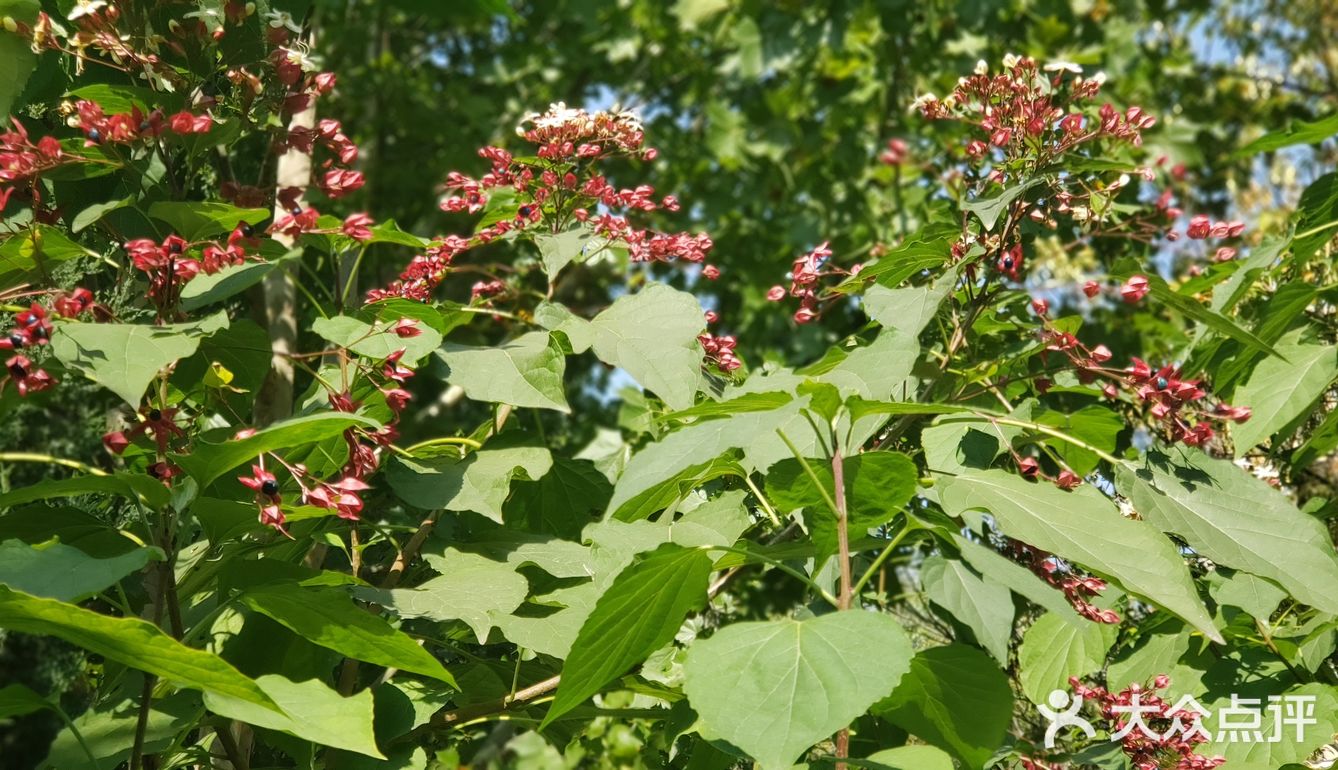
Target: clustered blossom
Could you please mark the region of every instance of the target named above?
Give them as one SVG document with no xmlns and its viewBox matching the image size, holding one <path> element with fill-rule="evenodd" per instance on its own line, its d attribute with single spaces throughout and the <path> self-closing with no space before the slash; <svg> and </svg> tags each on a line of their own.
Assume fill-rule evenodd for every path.
<svg viewBox="0 0 1338 770">
<path fill-rule="evenodd" d="M 191 243 L 176 235 L 170 235 L 161 242 L 142 238 L 125 242 L 124 247 L 134 268 L 145 274 L 149 282 L 147 295 L 159 310 L 160 316 L 164 316 L 180 297 L 181 288 L 201 273 L 213 274 L 228 267 L 242 264 L 250 258 L 260 259 L 258 254 L 248 253 L 247 248 L 255 248 L 259 245 L 250 224 L 242 221 L 229 235 L 225 242 L 209 241 Z"/>
<path fill-rule="evenodd" d="M 137 105 L 130 112 L 107 115 L 98 103 L 88 100 L 79 100 L 74 103 L 70 125 L 81 130 L 85 136 L 84 147 L 90 147 L 107 144 L 128 144 L 155 137 L 167 132 L 183 135 L 208 133 L 215 123 L 208 113 L 194 113 L 184 109 L 167 117 L 159 108 L 145 114 Z"/>
<path fill-rule="evenodd" d="M 728 335 L 714 335 L 708 332 L 698 336 L 698 340 L 706 353 L 707 359 L 721 370 L 727 372 L 734 371 L 742 366 L 742 362 L 734 352 L 738 342 L 735 337 Z"/>
<path fill-rule="evenodd" d="M 1111 728 L 1112 735 L 1121 734 L 1121 746 L 1134 770 L 1212 770 L 1226 763 L 1225 757 L 1206 757 L 1196 753 L 1197 746 L 1210 741 L 1206 731 L 1190 727 L 1201 715 L 1165 700 L 1156 691 L 1169 688 L 1170 676 L 1161 673 L 1146 687 L 1136 683 L 1115 694 L 1100 686 L 1088 686 L 1075 676 L 1068 680 L 1075 694 L 1084 700 L 1095 704 L 1101 717 Z M 1135 718 L 1141 720 L 1146 729 L 1141 729 L 1130 721 Z"/>
<path fill-rule="evenodd" d="M 1001 73 L 991 74 L 983 61 L 972 75 L 961 79 L 951 95 L 941 100 L 928 93 L 914 105 L 929 119 L 957 121 L 972 128 L 976 136 L 963 145 L 963 160 L 970 173 L 984 179 L 977 192 L 982 197 L 998 194 L 990 188 L 1017 186 L 1034 176 L 1035 169 L 1053 166 L 1090 143 L 1118 141 L 1140 146 L 1143 132 L 1157 122 L 1137 105 L 1122 111 L 1107 103 L 1095 108 L 1092 103 L 1104 81 L 1104 74 L 1084 78 L 1081 67 L 1063 61 L 1042 66 L 1029 57 L 1005 56 Z M 1128 173 L 1093 172 L 1063 175 L 1050 190 L 1040 194 L 1031 202 L 1021 195 L 1009 203 L 995 224 L 976 233 L 965 227 L 962 239 L 953 246 L 953 256 L 958 260 L 972 256 L 964 271 L 973 282 L 979 265 L 1010 281 L 1019 282 L 1025 279 L 1027 256 L 1024 252 L 1019 225 L 1023 217 L 1048 230 L 1059 230 L 1061 219 L 1091 234 L 1119 230 L 1119 237 L 1150 241 L 1164 233 L 1175 218 L 1164 205 L 1157 210 L 1123 213 L 1118 222 L 1112 202 L 1135 178 Z M 1157 178 L 1153 167 L 1136 169 L 1135 175 L 1149 182 Z"/>
<path fill-rule="evenodd" d="M 336 478 L 329 480 L 318 479 L 303 464 L 290 464 L 275 452 L 265 453 L 252 469 L 252 475 L 238 477 L 238 481 L 254 492 L 261 523 L 287 535 L 285 515 L 282 508 L 281 481 L 265 467 L 266 457 L 286 470 L 299 489 L 304 503 L 331 511 L 340 518 L 359 521 L 364 502 L 360 494 L 371 488 L 366 479 L 380 467 L 380 450 L 394 442 L 398 436 L 396 421 L 411 399 L 411 395 L 403 386 L 415 373 L 402 363 L 406 350 L 400 347 L 373 367 L 356 360 L 357 371 L 377 384 L 386 404 L 395 415 L 395 419 L 375 431 L 353 426 L 342 432 L 349 457 Z M 410 339 L 423 333 L 415 320 L 402 318 L 391 324 L 377 324 L 366 335 L 393 335 L 400 339 Z M 337 412 L 356 413 L 363 405 L 354 399 L 349 388 L 327 393 L 328 404 Z M 254 434 L 254 430 L 246 429 L 234 436 L 239 440 Z"/>
<path fill-rule="evenodd" d="M 137 438 L 147 433 L 153 437 L 159 458 L 167 454 L 172 438 L 186 438 L 186 433 L 177 423 L 177 416 L 180 410 L 174 407 L 161 408 L 152 406 L 145 406 L 140 410 L 137 422 L 127 430 L 110 432 L 103 436 L 103 444 L 110 452 L 119 455 Z"/>
<path fill-rule="evenodd" d="M 475 214 L 487 209 L 497 192 L 506 190 L 515 198 L 515 214 L 494 220 L 469 237 L 451 236 L 437 239 L 388 286 L 368 292 L 368 302 L 395 296 L 425 301 L 445 277 L 455 256 L 514 232 L 538 226 L 553 235 L 582 225 L 599 238 L 590 240 L 590 249 L 614 245 L 625 247 L 632 262 L 704 262 L 714 244 L 705 233 L 662 233 L 635 226 L 626 212 L 678 211 L 681 205 L 673 195 L 658 197 L 650 184 L 623 189 L 612 185 L 597 165 L 610 158 L 630 156 L 652 161 L 657 151 L 644 147 L 644 133 L 640 122 L 632 113 L 605 111 L 591 113 L 557 103 L 546 113 L 527 116 L 518 129 L 519 137 L 537 147 L 533 157 L 519 158 L 501 147 L 483 147 L 477 154 L 491 164 L 489 172 L 476 179 L 454 170 L 447 175 L 440 207 L 447 212 Z M 719 274 L 718 269 L 706 264 L 702 273 L 710 279 Z"/>
<path fill-rule="evenodd" d="M 52 327 L 46 308 L 34 301 L 29 308 L 14 314 L 14 325 L 5 337 L 0 338 L 0 350 L 20 350 L 48 345 Z M 48 389 L 56 384 L 56 380 L 47 372 L 38 366 L 26 355 L 18 353 L 5 360 L 5 370 L 0 381 L 0 393 L 12 381 L 20 397 Z M 62 315 L 78 315 L 83 309 L 79 304 L 87 298 L 88 305 L 92 304 L 92 294 L 85 289 L 77 289 L 70 297 L 63 295 L 57 300 Z"/>
<path fill-rule="evenodd" d="M 792 317 L 797 324 L 806 324 L 820 317 L 826 304 L 837 301 L 839 297 L 824 297 L 819 294 L 821 279 L 834 276 L 844 279 L 858 275 L 863 267 L 858 262 L 848 270 L 829 263 L 833 253 L 828 242 L 823 242 L 808 253 L 796 258 L 787 277 L 790 282 L 789 288 L 779 285 L 773 286 L 766 295 L 767 300 L 777 302 L 788 296 L 798 298 L 801 304 Z"/>
<path fill-rule="evenodd" d="M 1210 397 L 1201 380 L 1184 379 L 1177 365 L 1167 364 L 1155 369 L 1143 360 L 1134 357 L 1129 367 L 1121 369 L 1106 366 L 1113 354 L 1103 343 L 1089 348 L 1071 334 L 1055 328 L 1041 313 L 1044 326 L 1041 335 L 1046 347 L 1042 354 L 1059 353 L 1066 358 L 1081 383 L 1089 384 L 1103 379 L 1102 392 L 1109 399 L 1117 399 L 1123 392 L 1160 427 L 1164 439 L 1171 443 L 1180 442 L 1194 446 L 1201 446 L 1212 440 L 1220 426 L 1227 422 L 1243 423 L 1252 416 L 1249 407 L 1235 407 Z M 1146 279 L 1132 287 L 1127 281 L 1122 291 L 1127 300 L 1136 301 L 1146 293 Z M 1049 379 L 1037 379 L 1036 386 L 1043 392 L 1050 386 Z"/>
<path fill-rule="evenodd" d="M 1013 559 L 1027 567 L 1035 574 L 1053 587 L 1061 590 L 1072 607 L 1082 616 L 1094 622 L 1106 624 L 1118 624 L 1122 618 L 1115 612 L 1095 606 L 1091 601 L 1108 587 L 1105 581 L 1093 576 L 1076 574 L 1074 567 L 1053 554 L 1012 538 L 1007 538 L 1005 549 Z"/>
</svg>

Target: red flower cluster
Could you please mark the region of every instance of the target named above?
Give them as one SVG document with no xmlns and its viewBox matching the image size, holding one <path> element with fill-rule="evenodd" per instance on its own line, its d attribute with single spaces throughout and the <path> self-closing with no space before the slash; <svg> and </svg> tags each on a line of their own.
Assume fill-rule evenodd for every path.
<svg viewBox="0 0 1338 770">
<path fill-rule="evenodd" d="M 782 285 L 773 286 L 766 295 L 767 300 L 775 302 L 784 299 L 787 295 L 799 298 L 800 306 L 793 316 L 796 323 L 803 324 L 808 323 L 820 317 L 824 309 L 823 305 L 836 301 L 839 297 L 823 298 L 818 293 L 820 279 L 830 276 L 846 278 L 858 275 L 862 268 L 862 264 L 857 263 L 848 270 L 828 264 L 833 253 L 826 241 L 795 260 L 787 277 L 790 281 L 789 291 Z"/>
<path fill-rule="evenodd" d="M 1085 79 L 1079 66 L 1058 62 L 1040 67 L 1034 59 L 1009 55 L 1004 58 L 1002 72 L 991 76 L 982 61 L 973 75 L 961 79 L 951 95 L 941 101 L 929 93 L 919 98 L 915 105 L 929 119 L 957 119 L 976 125 L 988 136 L 991 146 L 1023 154 L 1031 153 L 1038 142 L 1048 145 L 1049 154 L 1057 154 L 1103 135 L 1137 144 L 1141 142 L 1141 132 L 1155 124 L 1155 119 L 1135 106 L 1122 113 L 1109 104 L 1102 105 L 1094 119 L 1082 112 L 1084 103 L 1096 95 L 1104 81 L 1103 75 Z M 968 154 L 983 155 L 987 147 L 981 146 Z"/>
<path fill-rule="evenodd" d="M 4 338 L 0 338 L 0 350 L 16 350 L 48 344 L 52 328 L 46 309 L 37 303 L 32 303 L 28 309 L 14 314 L 15 325 Z M 48 389 L 57 382 L 49 373 L 39 367 L 26 355 L 16 354 L 5 361 L 4 379 L 0 380 L 0 393 L 12 380 L 20 397 Z M 86 292 L 91 303 L 91 294 L 82 288 L 75 292 Z"/>
<path fill-rule="evenodd" d="M 79 160 L 69 156 L 54 137 L 46 136 L 33 143 L 24 126 L 16 119 L 10 116 L 11 130 L 0 134 L 0 211 L 4 210 L 15 190 L 24 189 L 32 197 L 34 209 L 40 209 L 42 188 L 38 181 L 42 173 Z"/>
<path fill-rule="evenodd" d="M 1242 423 L 1250 419 L 1251 411 L 1248 407 L 1234 407 L 1220 401 L 1211 402 L 1201 380 L 1183 380 L 1177 366 L 1166 365 L 1156 370 L 1140 359 L 1133 357 L 1131 366 L 1123 370 L 1104 366 L 1112 357 L 1111 351 L 1101 343 L 1090 349 L 1071 334 L 1054 328 L 1042 312 L 1042 340 L 1047 344 L 1042 356 L 1056 351 L 1067 358 L 1081 383 L 1088 384 L 1104 377 L 1103 394 L 1110 399 L 1116 399 L 1122 391 L 1128 393 L 1133 402 L 1145 406 L 1148 416 L 1161 425 L 1163 437 L 1168 442 L 1183 442 L 1189 445 L 1203 445 L 1215 436 L 1215 427 L 1228 421 Z M 1147 292 L 1146 280 L 1136 275 L 1121 290 L 1127 301 L 1133 293 L 1135 302 Z M 1036 384 L 1042 392 L 1049 387 L 1049 379 L 1037 379 Z M 1088 295 L 1092 296 L 1100 289 L 1089 281 Z"/>
<path fill-rule="evenodd" d="M 631 261 L 704 261 L 714 244 L 706 234 L 656 232 L 634 226 L 622 211 L 679 210 L 679 203 L 672 195 L 656 199 L 654 188 L 646 184 L 631 188 L 615 188 L 597 168 L 598 162 L 624 155 L 653 160 L 656 151 L 643 147 L 644 135 L 639 119 L 629 113 L 570 109 L 561 103 L 553 105 L 547 113 L 528 116 L 517 131 L 523 139 L 538 146 L 533 158 L 518 158 L 500 147 L 481 148 L 478 155 L 491 163 L 490 171 L 477 179 L 453 170 L 447 177 L 441 207 L 445 211 L 475 214 L 487 207 L 498 191 L 507 191 L 516 201 L 515 215 L 495 220 L 469 237 L 450 236 L 438 239 L 387 287 L 368 292 L 368 302 L 392 296 L 426 300 L 445 276 L 453 259 L 461 252 L 542 222 L 552 234 L 563 232 L 576 223 L 585 224 L 594 235 L 627 248 Z"/>
<path fill-rule="evenodd" d="M 698 336 L 698 340 L 705 351 L 708 359 L 720 369 L 726 372 L 734 371 L 742 366 L 742 361 L 733 353 L 738 343 L 735 337 L 728 335 L 717 336 L 707 332 Z"/>
<path fill-rule="evenodd" d="M 262 457 L 259 464 L 252 466 L 252 475 L 248 477 L 238 477 L 238 481 L 255 492 L 255 498 L 260 510 L 259 520 L 262 524 L 273 527 L 282 533 L 288 535 L 285 528 L 286 518 L 281 507 L 282 498 L 278 481 L 274 475 L 265 470 Z"/>
<path fill-rule="evenodd" d="M 195 114 L 185 109 L 167 117 L 159 108 L 145 114 L 137 105 L 130 112 L 107 115 L 99 104 L 90 100 L 79 100 L 74 105 L 75 114 L 74 123 L 85 135 L 84 147 L 89 147 L 106 144 L 126 144 L 135 142 L 147 137 L 157 137 L 166 131 L 183 135 L 208 133 L 213 125 L 213 119 L 206 113 Z"/>
<path fill-rule="evenodd" d="M 1210 740 L 1205 730 L 1192 728 L 1197 715 L 1165 700 L 1155 691 L 1168 689 L 1170 677 L 1161 673 L 1146 688 L 1136 683 L 1117 693 L 1111 693 L 1106 688 L 1086 685 L 1076 677 L 1070 677 L 1069 682 L 1075 694 L 1085 700 L 1095 703 L 1101 718 L 1107 722 L 1112 734 L 1122 733 L 1121 744 L 1133 770 L 1212 770 L 1226 763 L 1225 757 L 1204 757 L 1196 753 L 1196 747 Z M 1141 719 L 1146 731 L 1131 723 L 1133 718 Z"/>
<path fill-rule="evenodd" d="M 1113 610 L 1103 610 L 1091 603 L 1091 599 L 1100 594 L 1107 586 L 1105 581 L 1090 575 L 1085 576 L 1077 574 L 1072 566 L 1062 561 L 1053 554 L 1036 548 L 1021 541 L 1008 538 L 1006 546 L 1010 556 L 1016 561 L 1029 568 L 1032 572 L 1052 586 L 1061 590 L 1072 607 L 1082 616 L 1096 623 L 1117 624 L 1122 620 Z"/>
<path fill-rule="evenodd" d="M 915 104 L 930 119 L 951 119 L 970 126 L 977 134 L 962 146 L 969 173 L 982 181 L 975 193 L 988 197 L 992 185 L 1014 186 L 1035 175 L 1033 169 L 1064 165 L 1064 159 L 1090 143 L 1115 141 L 1141 144 L 1142 132 L 1155 124 L 1155 119 L 1136 106 L 1122 112 L 1107 103 L 1094 110 L 1090 103 L 1105 80 L 1102 74 L 1087 79 L 1077 65 L 1059 62 L 1041 66 L 1030 57 L 1005 56 L 1001 73 L 991 74 L 983 61 L 972 75 L 961 79 L 951 95 L 941 100 L 928 93 Z M 1019 195 L 989 229 L 974 233 L 964 227 L 963 238 L 952 250 L 957 260 L 976 255 L 964 268 L 968 280 L 974 280 L 978 265 L 990 266 L 1003 278 L 1016 282 L 1025 279 L 1026 263 L 1019 224 L 1024 216 L 1046 229 L 1059 230 L 1062 216 L 1079 229 L 1091 232 L 1118 228 L 1121 236 L 1149 241 L 1168 227 L 1167 211 L 1120 213 L 1118 223 L 1111 202 L 1132 180 L 1131 175 L 1097 171 L 1065 175 L 1032 204 Z M 1148 167 L 1138 171 L 1145 179 L 1153 180 L 1154 170 Z"/>
<path fill-rule="evenodd" d="M 104 445 L 110 452 L 119 455 L 138 437 L 147 433 L 151 434 L 154 440 L 159 458 L 167 454 L 171 438 L 186 438 L 186 433 L 176 422 L 176 416 L 180 410 L 174 407 L 160 408 L 145 405 L 139 412 L 139 421 L 126 431 L 116 431 L 105 434 L 102 440 Z"/>
<path fill-rule="evenodd" d="M 904 140 L 897 138 L 893 138 L 888 141 L 886 149 L 879 156 L 879 161 L 890 166 L 898 166 L 904 163 L 907 159 L 909 155 L 909 146 Z"/>
</svg>

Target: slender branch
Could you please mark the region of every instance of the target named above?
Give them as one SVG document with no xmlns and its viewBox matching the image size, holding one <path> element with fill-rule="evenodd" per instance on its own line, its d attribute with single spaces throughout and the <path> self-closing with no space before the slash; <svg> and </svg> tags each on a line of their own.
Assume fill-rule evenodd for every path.
<svg viewBox="0 0 1338 770">
<path fill-rule="evenodd" d="M 434 527 L 437 514 L 434 512 L 423 519 L 419 526 L 406 545 L 397 555 L 391 567 L 381 585 L 381 589 L 392 589 L 397 585 L 408 565 L 417 555 L 423 544 L 430 535 Z"/>
<path fill-rule="evenodd" d="M 844 485 L 844 462 L 840 446 L 833 433 L 831 465 L 834 485 L 835 505 L 837 519 L 838 551 L 840 574 L 840 591 L 838 603 L 838 611 L 846 611 L 851 609 L 852 592 L 851 575 L 851 561 L 849 543 L 847 502 Z M 849 727 L 844 727 L 837 733 L 835 742 L 836 770 L 846 770 L 846 762 L 840 761 L 849 757 Z"/>
<path fill-rule="evenodd" d="M 909 522 L 901 529 L 883 549 L 855 584 L 852 590 L 855 596 L 858 596 L 874 574 L 878 574 L 884 564 L 894 551 L 901 543 L 905 536 L 914 528 Z"/>
<path fill-rule="evenodd" d="M 156 676 L 149 674 L 145 674 L 144 684 L 141 693 L 141 697 L 130 761 L 130 770 L 141 770 L 143 763 L 143 751 L 154 686 L 156 682 Z"/>
<path fill-rule="evenodd" d="M 249 770 L 249 763 L 232 733 L 229 724 L 215 726 L 215 732 L 227 758 L 232 766 L 232 770 Z"/>
</svg>

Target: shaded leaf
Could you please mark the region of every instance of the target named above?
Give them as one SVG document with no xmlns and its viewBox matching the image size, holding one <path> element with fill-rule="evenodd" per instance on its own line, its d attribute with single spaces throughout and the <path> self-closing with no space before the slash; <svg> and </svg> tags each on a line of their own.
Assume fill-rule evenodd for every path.
<svg viewBox="0 0 1338 770">
<path fill-rule="evenodd" d="M 39 598 L 0 585 L 0 628 L 34 634 L 52 635 L 127 666 L 151 673 L 185 688 L 212 691 L 269 709 L 278 707 L 255 682 L 212 653 L 188 647 L 173 639 L 156 626 L 137 618 L 113 618 L 53 599 Z"/>
<path fill-rule="evenodd" d="M 972 510 L 989 511 L 1005 534 L 1073 561 L 1180 616 L 1213 639 L 1222 640 L 1198 595 L 1182 557 L 1170 540 L 1148 524 L 1122 517 L 1109 500 L 1087 485 L 1067 493 L 1049 484 L 1032 483 L 1002 470 L 973 471 L 939 480 L 941 505 L 953 516 Z"/>
<path fill-rule="evenodd" d="M 163 558 L 160 549 L 141 547 L 110 558 L 95 558 L 76 548 L 59 543 L 45 544 L 39 549 L 14 540 L 0 542 L 0 583 L 35 596 L 70 602 L 76 602 L 96 594 L 131 573 L 143 568 L 149 561 Z"/>
<path fill-rule="evenodd" d="M 269 617 L 311 642 L 358 660 L 421 674 L 455 685 L 453 678 L 437 659 L 402 632 L 396 629 L 383 619 L 356 606 L 344 590 L 334 587 L 305 587 L 292 583 L 273 583 L 248 590 L 239 597 L 248 607 Z"/>
<path fill-rule="evenodd" d="M 891 695 L 873 707 L 874 713 L 926 741 L 955 755 L 969 768 L 977 770 L 987 765 L 999 746 L 1003 745 L 1013 714 L 1013 694 L 1007 677 L 990 658 L 974 648 L 959 644 L 922 650 L 910 661 L 910 668 Z"/>
<path fill-rule="evenodd" d="M 1338 561 L 1323 523 L 1300 512 L 1283 494 L 1228 461 L 1213 459 L 1198 451 L 1182 447 L 1173 457 L 1151 451 L 1143 465 L 1124 463 L 1116 468 L 1116 483 L 1148 523 L 1182 537 L 1197 552 L 1222 565 L 1249 572 L 1274 581 L 1300 601 L 1330 613 L 1338 613 Z"/>
</svg>

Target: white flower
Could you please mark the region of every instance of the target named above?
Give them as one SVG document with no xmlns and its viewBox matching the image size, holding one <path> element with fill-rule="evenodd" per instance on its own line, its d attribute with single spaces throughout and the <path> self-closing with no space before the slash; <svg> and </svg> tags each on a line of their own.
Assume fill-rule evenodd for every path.
<svg viewBox="0 0 1338 770">
<path fill-rule="evenodd" d="M 1043 68 L 1045 71 L 1056 72 L 1067 72 L 1078 75 L 1082 74 L 1083 70 L 1081 66 L 1075 63 L 1066 61 L 1055 61 L 1046 64 Z"/>
<path fill-rule="evenodd" d="M 931 92 L 926 92 L 915 99 L 910 106 L 910 110 L 914 111 L 922 109 L 926 105 L 938 101 L 937 97 Z"/>
<path fill-rule="evenodd" d="M 78 0 L 75 6 L 69 13 L 67 17 L 69 20 L 73 21 L 85 16 L 89 16 L 106 7 L 108 3 L 104 0 Z"/>
<path fill-rule="evenodd" d="M 979 59 L 975 66 L 974 73 L 977 75 L 985 75 L 988 71 L 988 63 L 983 59 Z"/>
<path fill-rule="evenodd" d="M 1021 59 L 1018 55 L 1011 53 L 1007 53 L 1003 58 L 1002 62 L 1004 69 L 1012 69 L 1020 63 Z"/>
<path fill-rule="evenodd" d="M 264 16 L 267 25 L 275 29 L 282 28 L 286 28 L 294 33 L 300 33 L 301 29 L 289 12 L 277 11 L 267 12 Z"/>
</svg>

